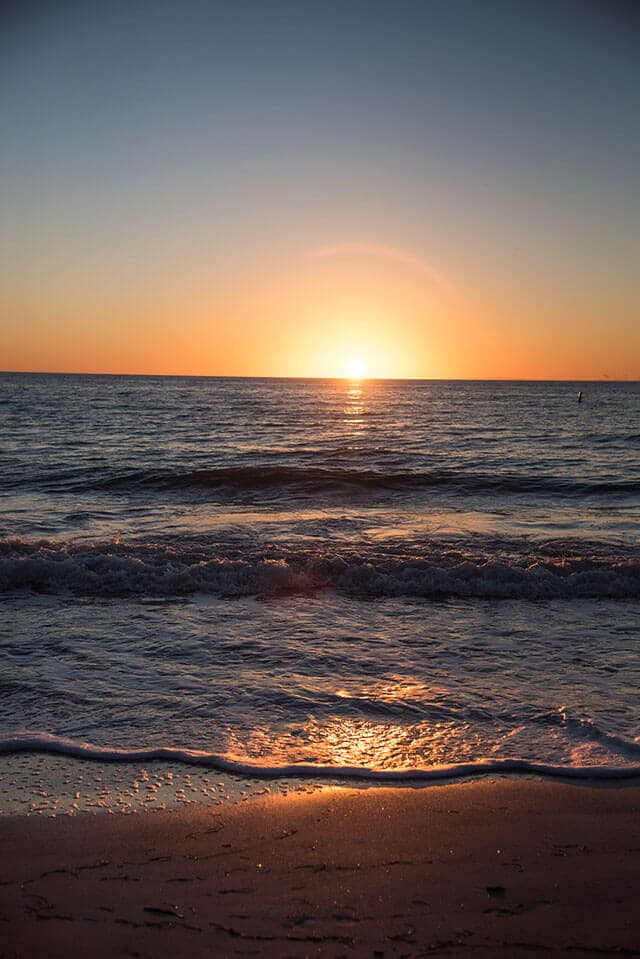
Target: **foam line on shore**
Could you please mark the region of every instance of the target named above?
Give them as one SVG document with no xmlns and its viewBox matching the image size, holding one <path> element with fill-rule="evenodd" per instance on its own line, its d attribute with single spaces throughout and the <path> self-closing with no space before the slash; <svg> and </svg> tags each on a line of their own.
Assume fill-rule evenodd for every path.
<svg viewBox="0 0 640 959">
<path fill-rule="evenodd" d="M 614 766 L 606 765 L 578 766 L 542 763 L 518 758 L 486 759 L 428 767 L 395 770 L 364 767 L 305 764 L 262 765 L 237 761 L 210 752 L 172 747 L 156 747 L 128 749 L 101 746 L 56 736 L 46 733 L 26 733 L 18 735 L 0 737 L 0 753 L 40 752 L 108 763 L 138 763 L 156 760 L 208 767 L 220 771 L 249 778 L 264 779 L 290 778 L 363 780 L 380 783 L 425 782 L 493 774 L 529 774 L 545 777 L 584 780 L 614 780 L 640 778 L 640 765 Z"/>
</svg>

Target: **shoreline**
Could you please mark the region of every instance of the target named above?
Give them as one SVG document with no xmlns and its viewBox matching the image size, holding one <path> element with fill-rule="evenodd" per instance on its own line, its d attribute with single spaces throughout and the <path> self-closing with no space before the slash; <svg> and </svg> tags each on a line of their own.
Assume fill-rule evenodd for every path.
<svg viewBox="0 0 640 959">
<path fill-rule="evenodd" d="M 383 789 L 422 790 L 468 783 L 533 782 L 568 784 L 590 788 L 632 789 L 640 785 L 640 769 L 637 765 L 616 767 L 586 766 L 567 767 L 517 760 L 467 762 L 412 771 L 374 770 L 338 767 L 316 767 L 297 764 L 274 769 L 261 767 L 239 762 L 226 762 L 221 766 L 169 758 L 134 759 L 127 756 L 106 758 L 67 751 L 26 749 L 21 751 L 4 751 L 0 741 L 0 816 L 58 817 L 97 813 L 133 814 L 200 806 L 208 808 L 253 801 L 263 796 L 309 795 L 333 790 L 362 791 Z"/>
<path fill-rule="evenodd" d="M 528 955 L 532 952 L 575 955 L 640 955 L 640 928 L 636 920 L 640 899 L 640 794 L 631 783 L 576 783 L 505 777 L 417 788 L 377 786 L 363 790 L 348 788 L 262 797 L 243 802 L 125 815 L 82 815 L 49 819 L 26 816 L 0 816 L 0 928 L 6 957 L 88 955 L 189 956 L 405 956 Z"/>
</svg>

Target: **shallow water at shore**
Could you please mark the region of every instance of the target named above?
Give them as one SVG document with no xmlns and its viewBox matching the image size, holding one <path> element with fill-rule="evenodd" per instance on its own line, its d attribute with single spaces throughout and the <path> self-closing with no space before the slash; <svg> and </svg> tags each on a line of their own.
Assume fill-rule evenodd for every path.
<svg viewBox="0 0 640 959">
<path fill-rule="evenodd" d="M 267 766 L 299 763 L 395 770 L 507 758 L 580 766 L 638 764 L 640 757 L 638 701 L 637 606 L 633 603 L 546 603 L 529 605 L 525 619 L 520 603 L 422 603 L 408 600 L 371 603 L 337 597 L 265 601 L 194 598 L 177 602 L 77 601 L 61 610 L 58 598 L 42 596 L 24 603 L 24 597 L 5 601 L 9 625 L 2 631 L 5 660 L 13 665 L 13 680 L 2 680 L 7 692 L 0 709 L 4 739 L 19 740 L 24 727 L 115 749 L 171 747 L 216 753 L 239 763 Z"/>
</svg>

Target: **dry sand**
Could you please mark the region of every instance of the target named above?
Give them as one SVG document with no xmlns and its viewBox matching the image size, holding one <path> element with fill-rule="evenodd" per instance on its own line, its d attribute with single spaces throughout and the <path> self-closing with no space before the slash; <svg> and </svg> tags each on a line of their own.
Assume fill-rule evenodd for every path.
<svg viewBox="0 0 640 959">
<path fill-rule="evenodd" d="M 640 789 L 579 786 L 520 779 L 469 783 L 419 789 L 336 790 L 315 795 L 261 799 L 246 804 L 133 815 L 85 815 L 47 820 L 19 817 L 0 818 L 0 957 L 202 956 L 351 957 L 450 956 L 640 956 Z"/>
</svg>

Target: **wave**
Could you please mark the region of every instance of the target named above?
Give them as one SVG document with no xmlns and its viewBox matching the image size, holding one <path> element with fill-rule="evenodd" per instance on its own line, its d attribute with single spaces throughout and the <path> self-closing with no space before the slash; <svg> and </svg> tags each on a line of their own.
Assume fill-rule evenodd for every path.
<svg viewBox="0 0 640 959">
<path fill-rule="evenodd" d="M 550 556 L 539 553 L 506 556 L 498 552 L 468 554 L 462 551 L 433 546 L 419 554 L 385 552 L 367 548 L 347 550 L 298 549 L 289 547 L 249 548 L 234 553 L 219 546 L 180 540 L 167 543 L 62 543 L 0 540 L 0 591 L 25 590 L 119 596 L 128 595 L 154 595 L 167 596 L 202 593 L 230 596 L 252 596 L 332 590 L 364 598 L 383 597 L 521 599 L 640 599 L 640 557 L 633 555 Z"/>
<path fill-rule="evenodd" d="M 617 734 L 607 732 L 599 728 L 595 722 L 591 719 L 576 718 L 571 716 L 564 707 L 558 713 L 560 722 L 572 737 L 603 744 L 614 751 L 627 756 L 640 756 L 640 740 L 630 740 Z"/>
<path fill-rule="evenodd" d="M 262 765 L 235 760 L 210 752 L 172 747 L 156 747 L 129 749 L 100 746 L 43 733 L 26 733 L 17 735 L 0 737 L 0 753 L 40 752 L 108 763 L 136 763 L 156 761 L 174 762 L 205 767 L 240 776 L 261 779 L 292 778 L 319 779 L 354 779 L 380 783 L 429 782 L 492 774 L 526 774 L 567 779 L 594 780 L 634 779 L 640 777 L 640 765 L 617 766 L 607 765 L 582 766 L 553 764 L 514 758 L 486 759 L 398 770 L 363 767 L 296 763 L 277 765 Z"/>
<path fill-rule="evenodd" d="M 100 491 L 117 493 L 156 492 L 186 493 L 190 491 L 240 493 L 288 490 L 308 494 L 330 494 L 383 491 L 449 490 L 464 493 L 547 494 L 596 497 L 640 494 L 640 479 L 603 478 L 598 480 L 547 474 L 487 473 L 449 469 L 388 471 L 377 469 L 329 468 L 321 467 L 265 464 L 182 470 L 149 469 L 128 471 L 105 476 L 103 472 L 86 474 L 82 469 L 53 471 L 29 479 L 23 476 L 19 482 L 44 488 L 49 491 L 82 492 Z"/>
</svg>

